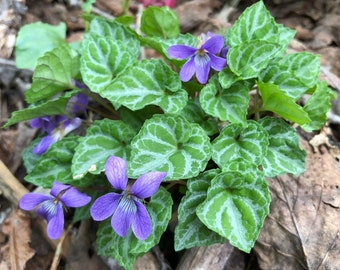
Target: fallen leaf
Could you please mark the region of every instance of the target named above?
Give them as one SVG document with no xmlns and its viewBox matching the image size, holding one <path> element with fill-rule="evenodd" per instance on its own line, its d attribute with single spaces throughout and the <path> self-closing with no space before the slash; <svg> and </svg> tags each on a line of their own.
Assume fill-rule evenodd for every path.
<svg viewBox="0 0 340 270">
<path fill-rule="evenodd" d="M 25 269 L 26 262 L 34 256 L 35 252 L 34 250 L 30 248 L 30 231 L 31 233 L 30 224 L 30 218 L 23 213 L 19 210 L 15 210 L 4 222 L 2 228 L 2 232 L 8 236 L 8 242 L 0 248 L 0 252 L 2 255 L 1 269 L 6 269 L 5 266 L 12 270 L 18 270 Z"/>
<path fill-rule="evenodd" d="M 306 172 L 299 177 L 294 177 L 290 175 L 284 175 L 269 180 L 272 199 L 270 214 L 266 220 L 264 226 L 256 244 L 254 250 L 258 255 L 259 264 L 261 269 L 292 269 L 296 270 L 303 269 L 340 269 L 340 225 L 340 163 L 327 151 L 325 147 L 321 148 L 322 152 L 314 153 L 306 140 L 301 139 L 301 145 L 307 152 Z"/>
</svg>

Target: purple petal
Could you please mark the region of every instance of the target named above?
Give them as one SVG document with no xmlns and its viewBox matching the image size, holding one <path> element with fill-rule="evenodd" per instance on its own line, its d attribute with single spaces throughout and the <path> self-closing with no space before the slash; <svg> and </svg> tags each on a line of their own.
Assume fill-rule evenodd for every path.
<svg viewBox="0 0 340 270">
<path fill-rule="evenodd" d="M 44 120 L 41 118 L 35 118 L 31 120 L 30 123 L 31 127 L 33 128 L 37 128 L 37 129 L 42 127 L 43 125 Z"/>
<path fill-rule="evenodd" d="M 196 69 L 195 68 L 194 57 L 193 57 L 189 59 L 182 67 L 179 74 L 181 81 L 186 82 L 190 80 L 195 73 Z"/>
<path fill-rule="evenodd" d="M 132 186 L 131 190 L 131 194 L 132 194 L 137 197 L 143 199 L 150 197 L 157 191 L 163 179 L 165 178 L 166 174 L 165 172 L 152 172 L 144 174 L 138 178 Z"/>
<path fill-rule="evenodd" d="M 92 205 L 90 209 L 90 213 L 93 219 L 97 221 L 99 221 L 103 220 L 107 218 L 113 214 L 117 208 L 119 202 L 122 197 L 122 195 L 114 193 L 108 193 L 96 199 L 94 203 Z"/>
<path fill-rule="evenodd" d="M 31 210 L 33 209 L 43 202 L 47 200 L 49 200 L 53 199 L 52 197 L 45 195 L 34 193 L 26 193 L 28 194 L 23 195 L 20 200 L 19 203 L 19 207 L 24 210 Z"/>
<path fill-rule="evenodd" d="M 87 204 L 91 201 L 91 197 L 83 193 L 79 192 L 76 188 L 72 187 L 66 191 L 60 198 L 60 199 L 64 204 L 65 206 L 70 207 L 81 207 Z"/>
<path fill-rule="evenodd" d="M 64 215 L 63 210 L 61 205 L 58 205 L 56 213 L 53 217 L 48 220 L 47 229 L 47 233 L 50 239 L 57 239 L 61 237 L 63 231 L 64 225 Z"/>
<path fill-rule="evenodd" d="M 181 59 L 185 59 L 193 55 L 194 55 L 197 50 L 198 49 L 185 45 L 173 45 L 168 48 L 168 55 L 172 58 Z"/>
<path fill-rule="evenodd" d="M 80 118 L 77 117 L 71 120 L 66 120 L 64 123 L 64 136 L 71 132 L 72 131 L 76 129 L 80 126 L 82 122 Z"/>
<path fill-rule="evenodd" d="M 195 62 L 196 74 L 197 80 L 202 84 L 204 84 L 208 81 L 208 77 L 210 69 L 210 59 L 208 55 L 206 54 L 204 55 L 197 55 L 195 58 Z"/>
<path fill-rule="evenodd" d="M 152 224 L 148 213 L 144 205 L 138 201 L 134 201 L 137 207 L 137 212 L 132 221 L 132 230 L 136 237 L 140 240 L 144 240 L 148 238 L 151 233 L 152 229 Z"/>
<path fill-rule="evenodd" d="M 65 193 L 67 189 L 71 188 L 71 186 L 69 185 L 63 184 L 59 182 L 55 181 L 53 184 L 52 188 L 51 189 L 50 194 L 55 197 L 56 197 L 61 193 L 59 192 L 65 191 Z"/>
<path fill-rule="evenodd" d="M 57 138 L 55 136 L 51 135 L 46 135 L 48 136 L 43 137 L 39 143 L 34 147 L 32 151 L 34 154 L 41 155 L 45 153 L 51 145 L 57 141 Z"/>
<path fill-rule="evenodd" d="M 134 200 L 131 199 L 126 196 L 123 196 L 120 201 L 116 210 L 112 217 L 111 221 L 111 225 L 114 230 L 119 236 L 124 237 L 125 237 L 137 212 L 137 207 Z"/>
<path fill-rule="evenodd" d="M 220 57 L 210 54 L 209 55 L 211 61 L 210 62 L 211 69 L 212 68 L 217 71 L 221 71 L 226 65 L 227 62 L 225 58 Z"/>
<path fill-rule="evenodd" d="M 57 213 L 59 207 L 62 207 L 62 205 L 60 202 L 56 202 L 52 199 L 48 200 L 47 200 L 41 204 L 41 206 L 36 210 L 37 214 L 48 221 L 54 217 Z"/>
<path fill-rule="evenodd" d="M 203 49 L 213 54 L 217 54 L 220 53 L 221 50 L 224 45 L 224 40 L 222 36 L 218 35 L 214 35 L 205 42 L 201 47 L 201 49 Z"/>
<path fill-rule="evenodd" d="M 107 161 L 105 167 L 105 173 L 109 181 L 114 188 L 121 191 L 126 189 L 127 184 L 128 180 L 127 175 L 127 167 L 125 160 L 121 158 L 114 156 L 110 156 Z"/>
<path fill-rule="evenodd" d="M 78 93 L 78 94 L 70 98 L 69 103 L 71 107 L 72 112 L 70 112 L 74 115 L 85 112 L 88 104 L 88 98 L 85 94 L 81 93 Z"/>
<path fill-rule="evenodd" d="M 223 58 L 227 58 L 227 55 L 230 48 L 230 46 L 227 46 L 223 48 L 222 49 L 220 53 L 220 56 Z"/>
</svg>

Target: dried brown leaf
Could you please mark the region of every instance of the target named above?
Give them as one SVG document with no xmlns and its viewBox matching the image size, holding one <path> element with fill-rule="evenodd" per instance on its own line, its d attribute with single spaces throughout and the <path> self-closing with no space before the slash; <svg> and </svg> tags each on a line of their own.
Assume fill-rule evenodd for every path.
<svg viewBox="0 0 340 270">
<path fill-rule="evenodd" d="M 15 210 L 13 214 L 6 219 L 2 227 L 2 232 L 8 236 L 8 241 L 5 245 L 1 247 L 2 260 L 1 264 L 3 268 L 7 264 L 8 269 L 14 270 L 18 270 L 25 269 L 26 262 L 34 256 L 35 252 L 33 249 L 31 249 L 29 244 L 30 240 L 30 235 L 31 231 L 30 226 L 30 220 L 28 216 L 27 216 L 19 210 Z"/>
<path fill-rule="evenodd" d="M 270 180 L 270 187 L 272 198 L 271 210 L 254 250 L 258 255 L 259 262 L 261 269 L 292 269 L 296 270 L 303 269 L 340 269 L 340 225 L 340 164 L 325 148 L 321 148 L 323 153 L 313 153 L 307 141 L 301 139 L 301 145 L 307 152 L 306 172 L 299 177 L 285 175 Z"/>
</svg>

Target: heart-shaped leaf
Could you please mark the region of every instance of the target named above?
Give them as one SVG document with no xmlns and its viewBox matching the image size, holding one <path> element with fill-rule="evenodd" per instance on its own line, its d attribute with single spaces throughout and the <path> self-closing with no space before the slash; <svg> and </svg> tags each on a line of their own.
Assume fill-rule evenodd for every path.
<svg viewBox="0 0 340 270">
<path fill-rule="evenodd" d="M 204 131 L 198 124 L 190 123 L 183 116 L 165 115 L 155 115 L 150 119 L 146 120 L 140 131 L 135 137 L 131 143 L 131 160 L 129 164 L 129 174 L 131 178 L 135 178 L 147 172 L 154 171 L 162 171 L 167 172 L 166 180 L 170 180 L 185 179 L 197 176 L 199 173 L 205 169 L 207 163 L 211 156 L 211 149 L 209 138 Z"/>
</svg>

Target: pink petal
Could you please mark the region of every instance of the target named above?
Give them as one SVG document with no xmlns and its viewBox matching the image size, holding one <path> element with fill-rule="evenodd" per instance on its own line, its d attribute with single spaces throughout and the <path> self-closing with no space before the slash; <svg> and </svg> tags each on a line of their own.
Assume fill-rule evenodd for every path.
<svg viewBox="0 0 340 270">
<path fill-rule="evenodd" d="M 142 174 L 144 175 L 140 176 L 132 186 L 131 190 L 131 194 L 135 195 L 137 197 L 143 199 L 150 197 L 157 191 L 163 179 L 165 178 L 166 174 L 165 172 L 149 172 L 151 173 Z"/>
<path fill-rule="evenodd" d="M 114 156 L 110 156 L 107 161 L 106 164 L 105 169 L 105 173 L 109 181 L 114 188 L 121 191 L 126 189 L 128 179 L 127 176 L 127 167 L 125 160 L 121 158 Z"/>
</svg>

